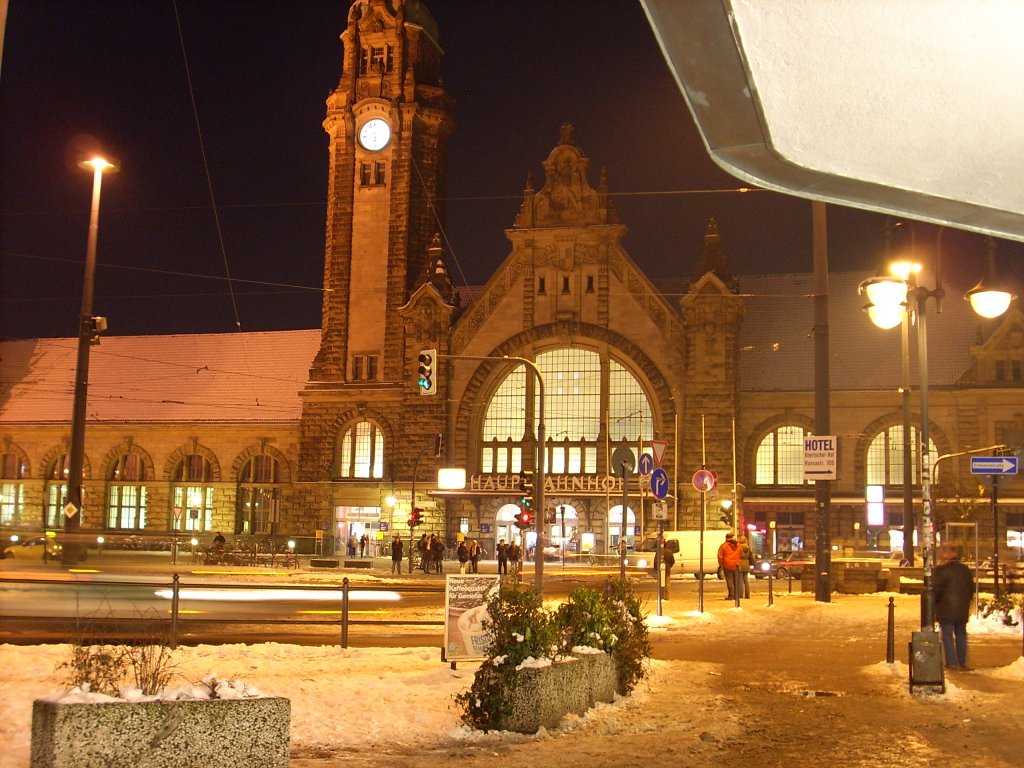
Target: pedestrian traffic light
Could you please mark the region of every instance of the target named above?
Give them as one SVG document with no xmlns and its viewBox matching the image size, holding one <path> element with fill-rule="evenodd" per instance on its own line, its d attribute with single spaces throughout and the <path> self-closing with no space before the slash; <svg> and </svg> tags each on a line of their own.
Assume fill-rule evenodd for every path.
<svg viewBox="0 0 1024 768">
<path fill-rule="evenodd" d="M 423 513 L 421 508 L 413 508 L 409 518 L 409 524 L 410 528 L 414 528 L 419 525 L 423 523 L 422 516 Z"/>
<path fill-rule="evenodd" d="M 528 529 L 533 527 L 533 513 L 528 509 L 522 509 L 515 517 L 515 525 L 522 530 Z"/>
<path fill-rule="evenodd" d="M 521 496 L 518 504 L 525 509 L 532 507 L 534 488 L 534 472 L 525 470 L 519 474 Z"/>
<path fill-rule="evenodd" d="M 436 372 L 436 363 L 437 353 L 436 349 L 425 349 L 420 351 L 418 358 L 417 384 L 421 395 L 432 395 L 436 394 L 437 387 Z"/>
</svg>

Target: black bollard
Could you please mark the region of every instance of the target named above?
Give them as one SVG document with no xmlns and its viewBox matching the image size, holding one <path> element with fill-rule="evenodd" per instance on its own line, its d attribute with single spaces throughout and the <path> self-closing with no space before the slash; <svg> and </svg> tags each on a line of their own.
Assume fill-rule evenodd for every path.
<svg viewBox="0 0 1024 768">
<path fill-rule="evenodd" d="M 894 597 L 889 597 L 888 608 L 887 640 L 886 663 L 893 664 L 895 660 L 895 621 L 894 617 L 895 609 Z"/>
</svg>

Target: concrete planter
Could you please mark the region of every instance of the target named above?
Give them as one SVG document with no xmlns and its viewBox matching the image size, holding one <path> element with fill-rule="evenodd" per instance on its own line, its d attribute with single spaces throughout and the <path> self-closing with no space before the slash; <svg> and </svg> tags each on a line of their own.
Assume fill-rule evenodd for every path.
<svg viewBox="0 0 1024 768">
<path fill-rule="evenodd" d="M 511 714 L 499 724 L 501 729 L 523 733 L 535 733 L 541 728 L 555 728 L 566 714 L 582 714 L 599 702 L 610 703 L 614 698 L 618 684 L 617 668 L 610 655 L 602 654 L 577 654 L 572 660 L 553 664 L 548 667 L 523 669 L 516 672 L 515 685 L 509 693 Z"/>
<path fill-rule="evenodd" d="M 269 698 L 67 704 L 36 700 L 33 704 L 31 755 L 31 768 L 125 768 L 142 765 L 151 768 L 287 768 L 290 760 L 290 701 L 285 698 Z"/>
</svg>

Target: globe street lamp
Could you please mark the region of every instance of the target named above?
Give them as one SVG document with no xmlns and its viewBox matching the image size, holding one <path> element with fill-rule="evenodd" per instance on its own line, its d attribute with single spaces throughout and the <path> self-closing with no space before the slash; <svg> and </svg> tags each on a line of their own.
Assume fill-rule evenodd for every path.
<svg viewBox="0 0 1024 768">
<path fill-rule="evenodd" d="M 934 522 L 932 514 L 928 386 L 928 356 L 926 310 L 928 298 L 934 298 L 938 304 L 945 295 L 941 285 L 928 289 L 917 284 L 917 276 L 922 268 L 919 264 L 903 261 L 890 264 L 890 275 L 874 277 L 861 283 L 858 291 L 867 297 L 869 303 L 865 308 L 872 321 L 881 328 L 890 329 L 901 323 L 916 323 L 917 337 L 921 422 L 917 444 L 921 461 L 922 550 L 924 573 L 924 584 L 922 598 L 922 629 L 932 629 L 934 625 L 934 597 L 932 580 L 934 560 Z M 1014 298 L 1011 292 L 990 289 L 994 280 L 983 290 L 973 289 L 969 294 L 989 294 L 981 297 L 986 311 L 995 314 L 981 314 L 986 317 L 996 317 L 1003 313 Z M 909 345 L 904 345 L 904 371 L 909 370 Z M 913 537 L 913 527 L 905 519 L 905 537 Z M 909 438 L 905 427 L 904 446 Z M 912 480 L 905 474 L 904 485 Z M 994 259 L 990 249 L 990 263 Z M 1003 311 L 996 312 L 1000 305 Z"/>
<path fill-rule="evenodd" d="M 93 316 L 93 300 L 100 198 L 102 179 L 104 172 L 114 172 L 119 168 L 116 164 L 100 156 L 96 156 L 79 163 L 79 167 L 93 170 L 93 187 L 81 308 L 79 319 L 79 336 L 72 418 L 72 430 L 69 454 L 64 529 L 69 539 L 62 549 L 62 558 L 70 562 L 77 562 L 82 559 L 83 547 L 71 541 L 73 534 L 81 528 L 82 490 L 84 458 L 85 424 L 86 416 L 90 346 L 98 340 L 98 334 L 106 329 L 106 318 Z"/>
</svg>

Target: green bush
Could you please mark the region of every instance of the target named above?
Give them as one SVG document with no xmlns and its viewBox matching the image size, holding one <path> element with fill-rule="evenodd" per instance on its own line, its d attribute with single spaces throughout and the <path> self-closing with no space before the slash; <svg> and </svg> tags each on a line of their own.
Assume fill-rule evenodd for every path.
<svg viewBox="0 0 1024 768">
<path fill-rule="evenodd" d="M 510 713 L 508 692 L 516 685 L 516 669 L 527 659 L 553 659 L 558 653 L 569 653 L 575 646 L 590 646 L 611 654 L 617 664 L 619 693 L 628 694 L 646 674 L 646 662 L 651 650 L 640 602 L 632 593 L 627 580 L 610 580 L 602 591 L 586 588 L 575 589 L 555 613 L 544 609 L 542 599 L 531 590 L 516 586 L 504 589 L 486 602 L 490 619 L 483 624 L 491 635 L 487 657 L 481 665 L 470 688 L 455 698 L 462 711 L 462 719 L 467 725 L 485 731 L 501 727 L 501 723 Z"/>
</svg>

